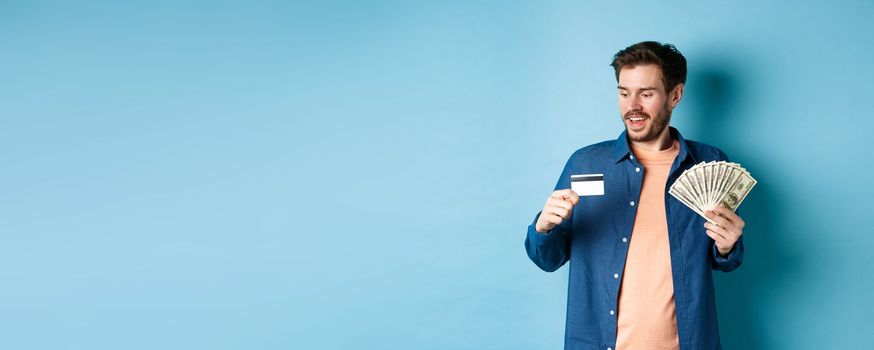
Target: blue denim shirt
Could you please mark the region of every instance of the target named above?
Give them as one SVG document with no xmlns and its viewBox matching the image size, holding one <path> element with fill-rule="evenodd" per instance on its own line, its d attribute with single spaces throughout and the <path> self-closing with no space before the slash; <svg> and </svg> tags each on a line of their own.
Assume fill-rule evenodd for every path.
<svg viewBox="0 0 874 350">
<path fill-rule="evenodd" d="M 610 312 L 617 309 L 619 290 L 637 209 L 633 203 L 639 201 L 645 169 L 630 152 L 625 131 L 616 140 L 601 142 L 578 150 L 571 155 L 556 185 L 555 190 L 570 188 L 570 174 L 604 174 L 604 195 L 581 197 L 570 218 L 546 233 L 535 232 L 535 225 L 539 212 L 528 229 L 525 247 L 529 257 L 537 266 L 548 272 L 555 271 L 570 260 L 565 340 L 565 349 L 615 349 L 617 326 L 617 315 Z M 684 139 L 676 129 L 670 128 L 671 135 L 679 141 L 679 154 L 673 163 L 666 183 L 665 200 L 678 331 L 680 349 L 720 349 L 712 270 L 731 271 L 739 267 L 742 261 L 744 249 L 742 235 L 726 258 L 720 256 L 714 242 L 705 232 L 704 219 L 669 194 L 667 190 L 683 171 L 702 161 L 729 160 L 720 149 L 701 143 Z"/>
</svg>

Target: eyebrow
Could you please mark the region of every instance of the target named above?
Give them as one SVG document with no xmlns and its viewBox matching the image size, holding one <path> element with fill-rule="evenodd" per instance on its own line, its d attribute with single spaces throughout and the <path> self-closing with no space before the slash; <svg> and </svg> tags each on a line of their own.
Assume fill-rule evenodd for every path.
<svg viewBox="0 0 874 350">
<path fill-rule="evenodd" d="M 641 88 L 640 91 L 654 90 L 658 90 L 654 87 L 643 87 L 645 88 Z M 624 87 L 620 85 L 619 84 L 618 89 L 627 90 L 631 90 L 628 88 Z"/>
</svg>

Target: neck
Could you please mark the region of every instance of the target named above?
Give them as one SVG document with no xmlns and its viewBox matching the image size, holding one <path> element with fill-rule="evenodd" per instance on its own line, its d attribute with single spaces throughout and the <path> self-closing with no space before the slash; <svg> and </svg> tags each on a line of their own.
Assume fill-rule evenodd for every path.
<svg viewBox="0 0 874 350">
<path fill-rule="evenodd" d="M 660 151 L 665 150 L 671 147 L 673 142 L 670 132 L 669 127 L 665 127 L 655 140 L 647 141 L 637 141 L 629 140 L 633 147 L 647 151 Z"/>
</svg>

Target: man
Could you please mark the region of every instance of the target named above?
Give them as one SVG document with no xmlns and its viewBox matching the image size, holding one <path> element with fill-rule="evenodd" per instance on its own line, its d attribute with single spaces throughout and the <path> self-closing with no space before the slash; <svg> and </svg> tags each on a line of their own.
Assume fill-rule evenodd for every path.
<svg viewBox="0 0 874 350">
<path fill-rule="evenodd" d="M 525 245 L 529 258 L 541 269 L 551 273 L 570 260 L 565 349 L 635 350 L 640 349 L 720 349 L 712 270 L 732 271 L 741 265 L 744 250 L 742 236 L 744 221 L 732 211 L 720 206 L 705 213 L 719 225 L 710 224 L 666 191 L 684 170 L 702 161 L 729 160 L 722 151 L 712 146 L 684 139 L 676 129 L 669 126 L 672 111 L 682 100 L 686 75 L 686 60 L 673 45 L 654 42 L 641 42 L 618 52 L 612 61 L 618 83 L 618 99 L 621 119 L 626 129 L 617 139 L 584 147 L 571 155 L 553 192 L 528 229 Z M 571 188 L 571 175 L 603 174 L 603 194 L 579 197 Z"/>
</svg>

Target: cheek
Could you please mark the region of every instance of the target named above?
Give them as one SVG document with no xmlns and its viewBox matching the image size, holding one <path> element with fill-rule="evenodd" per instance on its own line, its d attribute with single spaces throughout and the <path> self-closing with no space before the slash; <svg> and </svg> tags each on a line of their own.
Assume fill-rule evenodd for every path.
<svg viewBox="0 0 874 350">
<path fill-rule="evenodd" d="M 667 104 L 661 101 L 651 101 L 644 105 L 645 110 L 652 116 L 656 116 L 660 114 L 665 110 L 666 105 Z"/>
<path fill-rule="evenodd" d="M 620 116 L 624 116 L 627 113 L 633 109 L 628 103 L 624 103 L 620 101 L 619 106 L 619 110 Z"/>
</svg>

